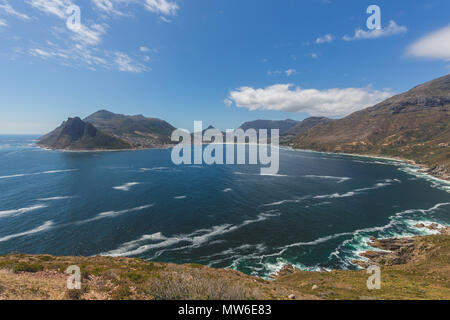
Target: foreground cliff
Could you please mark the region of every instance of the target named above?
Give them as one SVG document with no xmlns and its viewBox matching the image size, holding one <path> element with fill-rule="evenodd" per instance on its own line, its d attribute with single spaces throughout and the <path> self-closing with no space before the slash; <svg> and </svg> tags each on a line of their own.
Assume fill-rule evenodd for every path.
<svg viewBox="0 0 450 320">
<path fill-rule="evenodd" d="M 396 157 L 412 160 L 429 168 L 430 173 L 443 178 L 450 179 L 450 74 L 416 87 L 405 93 L 393 97 L 377 105 L 354 113 L 344 118 L 316 126 L 306 132 L 295 137 L 291 145 L 296 148 L 317 150 L 318 151 L 350 153 Z"/>
<path fill-rule="evenodd" d="M 378 264 L 381 269 L 381 290 L 367 290 L 366 281 L 369 276 L 365 270 L 356 271 L 338 270 L 327 272 L 312 272 L 302 271 L 286 265 L 274 280 L 267 281 L 232 270 L 214 269 L 196 264 L 180 265 L 148 262 L 137 259 L 104 257 L 57 257 L 46 255 L 36 255 L 12 254 L 0 257 L 0 299 L 217 299 L 221 300 L 234 299 L 401 299 L 450 299 L 450 234 L 428 236 L 403 239 L 390 239 L 375 241 L 374 246 L 391 251 L 382 253 L 377 251 L 365 253 L 366 257 L 373 258 L 372 264 Z M 78 265 L 82 272 L 82 290 L 67 290 L 66 285 L 67 276 L 64 272 L 69 265 Z"/>
</svg>

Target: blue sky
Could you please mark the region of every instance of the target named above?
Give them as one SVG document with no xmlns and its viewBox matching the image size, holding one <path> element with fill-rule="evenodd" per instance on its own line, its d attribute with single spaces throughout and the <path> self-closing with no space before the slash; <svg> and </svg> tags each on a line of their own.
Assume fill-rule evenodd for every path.
<svg viewBox="0 0 450 320">
<path fill-rule="evenodd" d="M 0 0 L 0 133 L 46 133 L 70 116 L 84 117 L 100 109 L 127 114 L 138 114 L 165 119 L 176 127 L 192 129 L 194 120 L 202 120 L 205 126 L 211 124 L 221 129 L 238 127 L 242 122 L 257 119 L 302 119 L 309 116 L 341 117 L 424 82 L 450 73 L 450 2 L 446 0 L 418 1 L 304 0 L 79 0 Z M 381 8 L 381 30 L 368 30 L 366 8 L 373 3 Z M 75 31 L 67 27 L 66 22 L 70 15 L 65 12 L 70 5 L 79 6 L 81 14 L 81 28 Z"/>
</svg>

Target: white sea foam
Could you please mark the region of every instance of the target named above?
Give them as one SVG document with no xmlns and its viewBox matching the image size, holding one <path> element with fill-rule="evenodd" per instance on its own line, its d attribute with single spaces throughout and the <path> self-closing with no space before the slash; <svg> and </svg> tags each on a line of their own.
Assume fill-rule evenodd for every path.
<svg viewBox="0 0 450 320">
<path fill-rule="evenodd" d="M 262 270 L 263 269 L 264 269 L 267 276 L 262 277 L 267 280 L 270 279 L 268 276 L 271 275 L 277 274 L 282 268 L 288 264 L 292 264 L 294 268 L 299 269 L 305 271 L 315 272 L 319 272 L 323 269 L 318 266 L 307 266 L 303 264 L 299 263 L 295 263 L 293 264 L 291 263 L 287 260 L 282 258 L 278 258 L 275 263 L 264 263 Z"/>
<path fill-rule="evenodd" d="M 337 193 L 325 195 L 319 195 L 314 197 L 314 198 L 319 199 L 325 199 L 340 198 L 349 197 L 353 196 L 357 194 L 357 192 L 352 191 L 341 194 Z"/>
<path fill-rule="evenodd" d="M 3 242 L 20 237 L 29 235 L 37 233 L 46 231 L 53 227 L 54 224 L 53 221 L 47 221 L 42 225 L 36 228 L 23 232 L 10 235 L 0 238 L 0 242 Z"/>
<path fill-rule="evenodd" d="M 51 201 L 62 200 L 74 198 L 74 196 L 56 196 L 58 197 L 54 197 L 44 198 L 36 199 L 36 201 Z"/>
<path fill-rule="evenodd" d="M 166 237 L 159 233 L 158 234 L 163 241 L 156 243 L 146 243 L 149 239 L 149 235 L 145 235 L 135 240 L 123 244 L 117 249 L 108 252 L 102 253 L 102 255 L 115 256 L 129 256 L 138 255 L 153 249 L 158 249 L 167 248 L 180 243 L 186 243 L 187 245 L 181 248 L 194 247 L 199 247 L 209 242 L 212 238 L 233 232 L 248 225 L 266 220 L 272 217 L 280 216 L 280 212 L 272 210 L 270 211 L 261 213 L 254 219 L 246 220 L 237 225 L 225 224 L 197 230 L 189 234 L 176 235 L 171 237 Z"/>
<path fill-rule="evenodd" d="M 169 170 L 172 168 L 166 167 L 154 167 L 152 168 L 141 168 L 142 171 L 162 171 Z"/>
<path fill-rule="evenodd" d="M 373 190 L 381 188 L 392 185 L 393 182 L 400 182 L 400 180 L 394 181 L 396 180 L 389 179 L 385 179 L 384 182 L 380 182 L 370 187 L 360 188 L 342 194 L 336 193 L 324 195 L 318 195 L 313 198 L 320 199 L 326 199 L 350 197 L 357 195 L 365 191 Z"/>
<path fill-rule="evenodd" d="M 263 176 L 278 177 L 288 177 L 288 175 L 278 174 L 264 174 L 262 173 L 258 175 Z"/>
<path fill-rule="evenodd" d="M 43 174 L 48 174 L 61 173 L 70 172 L 77 171 L 77 169 L 67 169 L 63 170 L 59 170 L 45 171 L 41 173 Z"/>
<path fill-rule="evenodd" d="M 129 191 L 132 187 L 141 184 L 138 182 L 130 182 L 123 185 L 114 187 L 113 188 L 113 189 L 123 191 Z"/>
<path fill-rule="evenodd" d="M 340 177 L 330 176 L 312 175 L 306 175 L 302 177 L 308 178 L 319 179 L 332 180 L 338 182 L 336 183 L 341 183 L 349 180 L 352 178 L 346 177 Z"/>
<path fill-rule="evenodd" d="M 56 170 L 48 171 L 33 173 L 24 173 L 11 175 L 5 176 L 0 176 L 0 179 L 6 179 L 19 177 L 30 176 L 45 174 L 48 174 L 63 173 L 76 171 L 79 169 L 66 169 L 64 170 Z"/>
<path fill-rule="evenodd" d="M 399 170 L 411 175 L 412 175 L 417 178 L 427 180 L 425 181 L 431 182 L 431 186 L 448 192 L 450 193 L 450 181 L 445 180 L 437 178 L 424 172 L 421 172 L 419 167 L 414 166 L 410 165 L 405 165 L 401 167 L 399 167 Z"/>
<path fill-rule="evenodd" d="M 308 195 L 297 199 L 288 199 L 275 202 L 262 205 L 261 205 L 262 207 L 267 206 L 275 206 L 282 205 L 286 203 L 300 203 L 304 200 L 309 198 L 312 197 Z"/>
<path fill-rule="evenodd" d="M 33 211 L 47 207 L 46 205 L 40 204 L 38 205 L 36 205 L 28 207 L 18 209 L 14 209 L 10 210 L 0 211 L 0 217 L 4 217 L 14 215 L 21 214 Z"/>
<path fill-rule="evenodd" d="M 153 206 L 155 205 L 153 204 L 148 204 L 150 205 L 146 205 L 124 210 L 116 211 L 108 211 L 100 213 L 92 218 L 76 222 L 74 223 L 77 224 L 83 224 L 94 221 L 106 218 L 114 218 L 124 214 L 140 211 L 144 210 Z"/>
<path fill-rule="evenodd" d="M 377 232 L 382 232 L 376 236 L 380 239 L 396 237 L 397 238 L 408 237 L 417 234 L 417 230 L 421 234 L 432 234 L 436 232 L 423 228 L 419 230 L 414 226 L 424 218 L 418 220 L 410 219 L 405 219 L 404 216 L 410 215 L 416 213 L 420 213 L 425 215 L 442 207 L 450 205 L 450 203 L 439 203 L 428 209 L 409 209 L 394 214 L 393 216 L 389 217 L 389 223 L 383 226 L 372 227 L 359 229 L 352 233 L 352 238 L 346 240 L 336 248 L 336 250 L 330 254 L 329 258 L 330 260 L 333 256 L 342 262 L 342 267 L 346 268 L 355 265 L 352 260 L 360 259 L 358 260 L 365 259 L 359 255 L 368 250 L 379 250 L 379 249 L 371 247 L 369 241 L 370 233 Z M 352 248 L 349 253 L 342 255 L 342 251 L 349 251 L 345 249 L 350 244 Z M 424 224 L 429 225 L 437 222 L 426 220 Z M 402 230 L 400 234 L 394 231 L 398 226 Z M 438 226 L 444 226 L 438 223 Z"/>
<path fill-rule="evenodd" d="M 173 198 L 177 200 L 185 199 L 188 197 L 185 195 L 182 196 L 177 196 Z"/>
<path fill-rule="evenodd" d="M 230 192 L 234 189 L 230 188 L 227 188 L 222 191 L 226 193 L 229 192 Z"/>
<path fill-rule="evenodd" d="M 402 182 L 396 179 L 393 180 L 389 179 L 385 179 L 384 182 L 377 183 L 373 186 L 369 187 L 356 189 L 342 194 L 338 193 L 329 194 L 312 196 L 308 195 L 301 198 L 295 199 L 287 199 L 274 202 L 262 205 L 263 206 L 274 206 L 281 205 L 287 203 L 299 203 L 306 199 L 310 198 L 319 199 L 327 199 L 340 198 L 351 197 L 359 194 L 365 191 L 377 189 L 391 185 L 394 182 Z M 344 177 L 335 177 L 338 178 L 344 179 Z M 327 202 L 323 202 L 320 204 L 324 204 Z"/>
</svg>

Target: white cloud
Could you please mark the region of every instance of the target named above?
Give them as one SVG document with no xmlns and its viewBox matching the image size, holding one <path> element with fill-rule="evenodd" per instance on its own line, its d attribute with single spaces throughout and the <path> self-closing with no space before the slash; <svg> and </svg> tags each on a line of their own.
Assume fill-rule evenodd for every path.
<svg viewBox="0 0 450 320">
<path fill-rule="evenodd" d="M 28 3 L 33 7 L 48 14 L 52 14 L 57 16 L 58 18 L 63 19 L 66 17 L 66 12 L 67 8 L 73 4 L 71 0 L 29 0 Z"/>
<path fill-rule="evenodd" d="M 74 41 L 88 45 L 98 45 L 101 41 L 103 36 L 106 32 L 106 25 L 95 24 L 88 26 L 85 24 L 81 24 L 81 28 L 71 29 L 73 33 L 71 37 Z M 52 14 L 56 16 L 61 19 L 66 19 L 67 15 L 66 12 L 67 8 L 73 4 L 71 0 L 30 0 L 28 3 L 33 7 L 44 12 L 48 14 Z"/>
<path fill-rule="evenodd" d="M 102 37 L 106 32 L 106 25 L 103 25 L 95 24 L 90 27 L 85 26 L 87 25 L 82 24 L 80 28 L 71 30 L 75 33 L 72 36 L 72 37 L 74 41 L 88 45 L 93 45 L 93 46 L 97 45 L 102 41 Z"/>
<path fill-rule="evenodd" d="M 334 37 L 330 34 L 326 34 L 326 35 L 322 37 L 318 37 L 315 42 L 318 44 L 327 43 L 331 43 L 334 39 Z"/>
<path fill-rule="evenodd" d="M 7 22 L 5 20 L 0 18 L 0 27 L 7 27 Z"/>
<path fill-rule="evenodd" d="M 173 21 L 163 16 L 160 16 L 160 20 L 166 23 L 170 23 Z"/>
<path fill-rule="evenodd" d="M 436 59 L 450 60 L 450 25 L 445 27 L 426 35 L 415 42 L 407 48 L 407 54 L 412 56 L 419 57 L 427 58 Z"/>
<path fill-rule="evenodd" d="M 68 58 L 68 56 L 60 52 L 56 51 L 49 51 L 41 49 L 30 49 L 29 51 L 31 55 L 38 57 L 45 58 L 57 57 Z"/>
<path fill-rule="evenodd" d="M 106 13 L 111 15 L 126 16 L 130 16 L 133 14 L 125 13 L 123 8 L 131 4 L 138 4 L 143 5 L 145 9 L 149 11 L 167 16 L 175 16 L 179 8 L 178 4 L 174 1 L 166 0 L 92 0 L 95 6 L 99 9 Z M 165 22 L 170 22 L 172 21 L 163 16 L 159 16 L 160 19 Z"/>
<path fill-rule="evenodd" d="M 233 101 L 237 107 L 242 107 L 251 110 L 272 110 L 292 112 L 305 112 L 313 116 L 325 116 L 338 117 L 345 116 L 349 114 L 380 102 L 392 96 L 392 92 L 388 91 L 380 91 L 369 88 L 351 88 L 319 90 L 315 89 L 303 89 L 290 84 L 276 84 L 268 87 L 255 89 L 251 87 L 242 87 L 230 93 L 228 100 Z"/>
<path fill-rule="evenodd" d="M 365 39 L 374 39 L 376 38 L 385 37 L 407 32 L 407 28 L 405 26 L 401 26 L 397 25 L 395 21 L 391 20 L 389 23 L 388 27 L 384 28 L 366 31 L 358 28 L 353 36 L 344 36 L 342 39 L 346 41 L 349 41 Z"/>
<path fill-rule="evenodd" d="M 312 53 L 311 56 L 313 59 L 318 59 L 318 54 L 314 53 Z"/>
<path fill-rule="evenodd" d="M 290 77 L 289 76 L 297 74 L 297 71 L 294 69 L 289 69 L 285 71 L 286 76 Z"/>
<path fill-rule="evenodd" d="M 157 50 L 142 46 L 138 49 L 144 54 L 139 57 L 114 49 L 102 48 L 101 43 L 110 25 L 103 23 L 94 23 L 82 18 L 81 28 L 68 28 L 62 23 L 58 26 L 54 26 L 52 30 L 55 37 L 51 42 L 47 42 L 47 46 L 33 47 L 26 52 L 31 55 L 43 59 L 53 59 L 61 65 L 72 67 L 83 65 L 89 69 L 94 71 L 99 68 L 107 70 L 117 70 L 125 72 L 138 73 L 152 70 L 146 64 L 150 59 L 150 53 L 157 53 Z M 140 5 L 153 12 L 166 15 L 175 15 L 179 7 L 176 3 L 163 0 L 92 0 L 91 5 L 97 9 L 98 19 L 105 19 L 110 14 L 125 16 L 131 16 L 122 12 L 124 8 L 128 8 L 132 5 Z M 78 1 L 72 0 L 25 0 L 30 6 L 49 15 L 54 16 L 64 22 L 68 16 L 66 12 L 67 8 Z"/>
<path fill-rule="evenodd" d="M 114 61 L 118 69 L 118 70 L 126 72 L 139 73 L 143 73 L 141 72 L 147 71 L 147 68 L 143 65 L 135 61 L 130 57 L 126 54 L 122 52 L 115 52 L 115 57 Z"/>
<path fill-rule="evenodd" d="M 147 10 L 158 13 L 171 16 L 176 15 L 177 11 L 178 11 L 179 7 L 175 2 L 171 2 L 167 0 L 145 0 L 145 6 Z"/>
<path fill-rule="evenodd" d="M 25 14 L 18 12 L 9 4 L 7 0 L 3 0 L 0 4 L 0 13 L 2 12 L 16 17 L 24 20 L 28 20 L 31 18 Z"/>
<path fill-rule="evenodd" d="M 230 107 L 233 103 L 233 101 L 229 99 L 224 99 L 224 102 L 227 107 Z"/>
</svg>

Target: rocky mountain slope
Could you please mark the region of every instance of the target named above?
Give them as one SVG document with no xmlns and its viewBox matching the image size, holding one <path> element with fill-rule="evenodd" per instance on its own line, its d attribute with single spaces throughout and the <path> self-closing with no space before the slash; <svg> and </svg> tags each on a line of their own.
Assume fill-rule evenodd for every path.
<svg viewBox="0 0 450 320">
<path fill-rule="evenodd" d="M 101 110 L 85 118 L 84 121 L 88 122 L 92 124 L 101 131 L 105 133 L 125 141 L 136 148 L 148 148 L 164 146 L 171 143 L 170 137 L 175 128 L 164 120 L 153 118 L 148 118 L 141 115 L 129 116 L 113 113 L 106 110 Z"/>
<path fill-rule="evenodd" d="M 427 166 L 433 174 L 448 179 L 450 175 L 450 74 L 416 87 L 405 93 L 393 97 L 372 107 L 354 113 L 342 119 L 319 125 L 295 137 L 293 144 L 294 148 L 311 149 L 321 151 L 351 153 L 397 157 L 413 160 L 417 163 Z"/>
<path fill-rule="evenodd" d="M 154 118 L 147 118 L 141 115 L 131 116 L 127 116 L 113 113 L 105 110 L 101 110 L 89 116 L 83 120 L 79 118 L 70 118 L 59 127 L 53 131 L 44 136 L 38 141 L 38 145 L 53 149 L 76 150 L 108 150 L 131 149 L 152 148 L 165 147 L 171 144 L 170 135 L 175 128 L 166 122 L 162 120 Z"/>
<path fill-rule="evenodd" d="M 298 135 L 303 133 L 317 125 L 331 122 L 333 120 L 326 117 L 309 117 L 299 122 L 293 127 L 284 133 L 284 135 Z"/>
<path fill-rule="evenodd" d="M 107 150 L 122 149 L 128 149 L 133 147 L 129 143 L 110 135 L 101 132 L 90 123 L 83 121 L 80 118 L 77 117 L 73 118 L 69 118 L 67 121 L 63 122 L 61 126 L 44 136 L 39 140 L 38 145 L 53 149 L 78 150 L 88 150 L 103 149 Z"/>
</svg>

